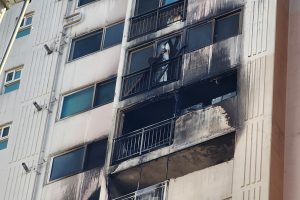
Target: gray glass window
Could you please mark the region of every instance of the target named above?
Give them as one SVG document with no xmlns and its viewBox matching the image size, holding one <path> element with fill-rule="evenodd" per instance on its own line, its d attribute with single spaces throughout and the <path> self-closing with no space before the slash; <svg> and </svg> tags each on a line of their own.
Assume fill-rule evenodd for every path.
<svg viewBox="0 0 300 200">
<path fill-rule="evenodd" d="M 72 42 L 71 50 L 70 55 L 70 60 L 76 59 L 78 58 L 89 54 L 100 50 L 102 38 L 102 32 L 98 32 L 96 33 L 90 34 L 86 36 L 74 39 Z"/>
<path fill-rule="evenodd" d="M 211 44 L 212 30 L 212 23 L 209 23 L 204 25 L 190 30 L 188 34 L 188 40 L 186 50 L 188 52 L 205 46 Z"/>
<path fill-rule="evenodd" d="M 105 38 L 104 47 L 105 48 L 121 43 L 122 41 L 124 27 L 124 23 L 123 23 L 116 25 L 112 27 L 106 29 L 106 34 Z"/>
<path fill-rule="evenodd" d="M 82 171 L 83 158 L 84 154 L 84 148 L 82 148 L 77 150 L 63 155 L 58 157 L 55 157 L 53 160 L 52 168 L 50 177 L 50 181 L 66 176 Z"/>
<path fill-rule="evenodd" d="M 139 15 L 147 12 L 157 8 L 159 7 L 159 0 L 137 0 L 136 4 L 137 6 L 137 12 L 136 10 L 137 15 Z"/>
<path fill-rule="evenodd" d="M 95 1 L 96 0 L 79 0 L 78 5 L 78 6 L 82 6 L 86 4 L 88 4 Z"/>
<path fill-rule="evenodd" d="M 214 38 L 214 42 L 217 42 L 233 36 L 238 35 L 239 31 L 239 20 L 240 14 L 236 14 L 236 15 L 231 16 L 223 19 L 217 20 L 215 26 Z"/>
<path fill-rule="evenodd" d="M 11 72 L 7 74 L 6 82 L 8 82 L 12 80 L 13 78 L 13 76 L 14 72 Z"/>
<path fill-rule="evenodd" d="M 63 155 L 53 158 L 51 172 L 49 181 L 51 181 L 67 176 L 82 172 L 100 166 L 104 165 L 106 156 L 107 138 L 106 139 L 88 144 L 84 147 Z M 1 142 L 0 147 L 1 149 Z"/>
<path fill-rule="evenodd" d="M 87 150 L 85 160 L 85 170 L 91 169 L 95 167 L 100 166 L 105 164 L 106 153 L 107 143 L 107 139 L 97 142 L 93 143 L 92 143 L 87 146 Z"/>
<path fill-rule="evenodd" d="M 150 57 L 153 57 L 153 47 L 151 46 L 146 48 L 145 48 L 141 50 L 131 53 L 130 69 L 129 73 L 132 73 L 136 71 L 144 69 L 148 67 L 149 67 L 149 65 L 148 61 Z"/>
<path fill-rule="evenodd" d="M 96 91 L 95 95 L 94 106 L 97 106 L 105 104 L 113 101 L 114 100 L 114 96 L 115 92 L 116 81 L 114 81 L 104 84 L 97 84 Z"/>
<path fill-rule="evenodd" d="M 91 107 L 93 96 L 94 87 L 93 87 L 86 89 L 68 96 L 64 97 L 61 115 L 61 118 L 64 118 L 77 113 L 90 109 Z"/>
<path fill-rule="evenodd" d="M 5 137 L 9 135 L 10 126 L 3 128 L 2 133 L 2 137 Z"/>
</svg>

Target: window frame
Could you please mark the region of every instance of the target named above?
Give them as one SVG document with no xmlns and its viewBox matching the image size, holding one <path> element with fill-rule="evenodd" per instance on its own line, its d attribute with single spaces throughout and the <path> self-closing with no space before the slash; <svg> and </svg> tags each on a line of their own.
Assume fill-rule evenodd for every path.
<svg viewBox="0 0 300 200">
<path fill-rule="evenodd" d="M 18 33 L 28 29 L 31 29 L 31 24 L 25 25 L 24 25 L 27 21 L 26 17 L 28 18 L 32 18 L 33 20 L 34 12 L 30 12 L 32 13 L 25 14 L 25 17 L 24 15 L 23 20 L 18 31 Z M 18 17 L 16 20 L 16 24 L 17 23 Z M 16 39 L 18 39 L 17 37 Z"/>
<path fill-rule="evenodd" d="M 122 20 L 114 23 L 113 23 L 105 25 L 104 27 L 91 31 L 87 33 L 82 34 L 78 36 L 76 36 L 72 38 L 71 39 L 67 56 L 67 63 L 69 63 L 77 60 L 88 56 L 110 48 L 119 45 L 123 43 L 117 43 L 117 44 L 109 46 L 105 48 L 104 49 L 104 45 L 106 34 L 106 29 L 110 28 L 117 25 L 124 23 L 125 25 L 125 19 Z M 94 35 L 101 32 L 102 32 L 101 44 L 100 45 L 100 50 L 93 52 L 77 58 L 75 59 L 73 59 L 73 55 L 72 54 L 72 59 L 70 59 L 71 54 L 75 53 L 73 52 L 72 51 L 73 43 L 74 41 L 84 39 Z M 124 36 L 124 28 L 123 30 L 123 34 Z M 122 41 L 123 41 L 123 36 L 122 37 Z"/>
<path fill-rule="evenodd" d="M 1 129 L 0 136 L 0 142 L 4 142 L 4 141 L 8 140 L 11 130 L 11 128 L 12 124 L 9 125 L 1 126 L 0 131 Z M 2 138 L 3 133 L 3 129 L 9 127 L 9 131 L 7 136 L 3 137 Z"/>
<path fill-rule="evenodd" d="M 95 0 L 89 3 L 81 5 L 78 4 L 80 4 L 80 0 L 77 0 L 76 9 L 89 5 L 94 3 L 98 1 L 101 1 L 99 0 Z"/>
<path fill-rule="evenodd" d="M 116 81 L 116 76 L 113 77 L 108 79 L 104 81 L 96 82 L 87 86 L 73 91 L 69 93 L 63 94 L 60 95 L 60 102 L 58 108 L 58 112 L 56 122 L 66 119 L 79 114 L 86 112 L 91 110 L 105 105 L 113 102 L 114 100 L 108 102 L 97 106 L 94 106 L 94 102 L 95 98 L 97 84 L 104 85 L 111 82 Z M 91 88 L 94 87 L 92 100 L 90 108 L 68 116 L 63 118 L 61 118 L 61 115 L 63 107 L 64 98 L 66 97 L 82 91 L 87 89 Z M 114 92 L 115 94 L 115 91 Z"/>
<path fill-rule="evenodd" d="M 48 167 L 48 171 L 46 175 L 46 184 L 49 184 L 75 175 L 80 173 L 84 172 L 100 167 L 104 166 L 106 162 L 107 155 L 108 137 L 103 137 L 103 138 L 86 143 L 70 149 L 64 152 L 58 153 L 51 156 L 50 154 L 50 159 Z M 81 149 L 84 148 L 84 153 L 82 159 L 82 161 L 81 170 L 77 172 L 61 177 L 54 180 L 50 181 L 51 174 L 53 167 L 53 162 L 54 158 L 56 158 L 62 156 L 80 149 Z M 103 142 L 107 141 L 106 150 L 105 161 L 103 165 L 100 165 L 89 169 L 85 169 L 86 155 L 87 150 L 89 146 L 89 145 L 93 145 L 95 143 L 105 143 Z"/>
<path fill-rule="evenodd" d="M 3 90 L 2 94 L 5 94 L 5 91 L 6 87 L 12 85 L 16 83 L 21 82 L 21 79 L 23 67 L 19 68 L 11 70 L 10 70 L 6 72 L 3 86 Z M 6 81 L 7 79 L 8 74 L 12 73 L 10 72 L 13 72 L 13 76 L 11 81 Z M 19 72 L 17 71 L 21 71 L 21 73 L 20 78 L 16 79 L 14 79 L 15 77 L 16 72 Z"/>
<path fill-rule="evenodd" d="M 206 21 L 199 23 L 196 24 L 188 28 L 187 29 L 186 41 L 186 45 L 189 39 L 189 32 L 194 29 L 198 28 L 207 24 L 212 23 L 212 26 L 211 39 L 210 43 L 204 46 L 191 50 L 187 51 L 185 47 L 184 52 L 185 54 L 188 53 L 189 53 L 199 49 L 205 48 L 206 47 L 223 41 L 228 39 L 229 38 L 234 37 L 238 35 L 242 34 L 242 22 L 243 16 L 242 18 L 243 10 L 244 9 L 239 8 L 229 12 L 222 15 L 220 15 Z M 233 16 L 238 14 L 239 16 L 239 21 L 238 34 L 234 35 L 224 39 L 217 42 L 214 41 L 214 37 L 216 21 L 219 21 Z"/>
</svg>

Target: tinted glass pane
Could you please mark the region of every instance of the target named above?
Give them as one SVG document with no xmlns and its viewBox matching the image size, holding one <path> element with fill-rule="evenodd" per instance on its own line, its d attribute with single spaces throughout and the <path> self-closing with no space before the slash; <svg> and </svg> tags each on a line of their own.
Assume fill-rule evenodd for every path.
<svg viewBox="0 0 300 200">
<path fill-rule="evenodd" d="M 72 44 L 71 58 L 70 60 L 78 58 L 83 56 L 100 50 L 101 43 L 102 37 L 102 33 L 97 33 L 97 34 L 80 39 L 76 39 Z"/>
<path fill-rule="evenodd" d="M 94 101 L 94 106 L 96 106 L 104 104 L 110 102 L 112 102 L 114 98 L 115 90 L 116 81 L 115 81 L 102 85 L 97 85 L 95 98 L 97 98 Z"/>
<path fill-rule="evenodd" d="M 29 33 L 30 35 L 31 29 L 31 28 L 27 28 L 29 29 L 26 29 L 22 31 L 18 32 L 17 36 L 15 37 L 18 38 L 28 35 Z"/>
<path fill-rule="evenodd" d="M 4 137 L 8 136 L 10 127 L 7 127 L 2 130 L 3 131 L 2 136 L 3 137 Z"/>
<path fill-rule="evenodd" d="M 159 43 L 157 47 L 157 55 L 160 55 L 162 52 L 162 57 L 161 55 L 162 61 L 168 60 L 172 58 L 177 54 L 180 49 L 180 46 L 181 36 L 177 36 L 177 37 L 172 38 Z"/>
<path fill-rule="evenodd" d="M 13 73 L 15 72 L 11 72 L 9 73 L 8 74 L 6 80 L 6 82 L 8 82 L 12 80 L 13 78 Z"/>
<path fill-rule="evenodd" d="M 92 87 L 87 89 L 68 96 L 64 97 L 63 105 L 62 109 L 61 118 L 63 118 L 91 108 L 93 95 L 94 87 Z"/>
<path fill-rule="evenodd" d="M 220 20 L 216 21 L 214 37 L 214 42 L 217 42 L 230 37 L 234 36 L 238 34 L 239 24 L 239 14 L 236 14 L 236 15 Z"/>
<path fill-rule="evenodd" d="M 15 90 L 19 89 L 20 82 L 16 83 L 15 83 L 11 85 L 7 86 L 5 86 L 5 90 L 4 94 L 11 92 Z"/>
<path fill-rule="evenodd" d="M 50 177 L 50 181 L 63 177 L 68 175 L 73 174 L 82 170 L 82 164 L 84 152 L 84 148 L 77 150 L 67 154 L 54 158 L 53 161 L 51 173 Z"/>
<path fill-rule="evenodd" d="M 29 23 L 30 23 L 31 25 L 32 21 L 32 17 L 27 17 L 27 19 L 25 19 L 25 26 L 30 24 Z M 30 22 L 28 23 L 28 20 Z"/>
<path fill-rule="evenodd" d="M 21 75 L 21 71 L 16 71 L 14 80 L 19 79 Z"/>
<path fill-rule="evenodd" d="M 107 140 L 102 140 L 104 141 L 101 141 L 88 145 L 86 155 L 85 165 L 85 169 L 90 169 L 99 166 L 104 165 L 105 161 L 106 154 Z"/>
<path fill-rule="evenodd" d="M 92 2 L 96 0 L 79 0 L 79 5 L 77 6 L 81 6 Z"/>
<path fill-rule="evenodd" d="M 150 11 L 159 7 L 159 0 L 139 0 L 137 3 L 138 6 L 137 11 L 137 15 L 143 14 L 144 13 Z"/>
<path fill-rule="evenodd" d="M 122 42 L 123 32 L 124 27 L 124 23 L 111 27 L 106 30 L 106 32 L 104 44 L 104 48 L 118 44 Z"/>
<path fill-rule="evenodd" d="M 8 139 L 7 141 L 1 142 L 0 145 L 0 150 L 2 150 L 6 148 L 7 148 Z"/>
<path fill-rule="evenodd" d="M 153 47 L 151 46 L 142 50 L 132 53 L 131 60 L 130 69 L 130 73 L 149 67 L 149 65 L 148 61 L 150 57 L 153 57 Z"/>
<path fill-rule="evenodd" d="M 163 6 L 177 1 L 179 0 L 163 0 L 163 5 L 162 3 Z"/>
<path fill-rule="evenodd" d="M 212 23 L 210 23 L 196 28 L 189 31 L 188 36 L 188 40 L 187 44 L 186 51 L 189 51 L 197 49 L 210 44 L 211 42 L 212 27 Z"/>
</svg>

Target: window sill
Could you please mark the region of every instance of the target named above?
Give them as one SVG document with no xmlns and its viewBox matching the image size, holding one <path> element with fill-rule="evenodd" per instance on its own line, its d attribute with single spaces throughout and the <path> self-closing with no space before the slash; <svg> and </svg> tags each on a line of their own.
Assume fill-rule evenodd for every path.
<svg viewBox="0 0 300 200">
<path fill-rule="evenodd" d="M 3 142 L 7 141 L 9 138 L 9 136 L 4 137 L 0 138 L 0 143 Z"/>
</svg>

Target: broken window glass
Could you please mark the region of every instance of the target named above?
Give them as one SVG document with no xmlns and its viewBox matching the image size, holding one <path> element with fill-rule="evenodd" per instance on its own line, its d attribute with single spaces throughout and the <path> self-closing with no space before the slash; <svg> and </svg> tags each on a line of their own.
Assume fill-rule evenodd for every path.
<svg viewBox="0 0 300 200">
<path fill-rule="evenodd" d="M 91 169 L 98 166 L 104 165 L 106 156 L 107 140 L 107 139 L 92 143 L 87 146 L 87 150 L 85 160 L 85 170 Z"/>
<path fill-rule="evenodd" d="M 214 42 L 217 42 L 233 36 L 238 35 L 239 31 L 239 20 L 240 14 L 235 14 L 235 15 L 228 17 L 224 19 L 217 20 L 215 25 Z"/>
<path fill-rule="evenodd" d="M 137 6 L 137 15 L 139 15 L 147 12 L 157 8 L 159 7 L 159 0 L 137 0 L 136 4 Z"/>
<path fill-rule="evenodd" d="M 190 30 L 188 34 L 188 40 L 186 50 L 188 52 L 193 50 L 198 49 L 207 45 L 211 44 L 212 27 L 212 23 L 209 23 L 204 25 Z"/>
<path fill-rule="evenodd" d="M 61 118 L 64 118 L 77 113 L 90 109 L 91 107 L 93 97 L 94 87 L 89 87 L 91 88 L 86 89 L 68 96 L 64 97 L 61 115 Z"/>
<path fill-rule="evenodd" d="M 153 56 L 153 49 L 152 45 L 141 50 L 131 53 L 130 71 L 128 72 L 131 73 L 144 69 L 150 66 L 148 62 L 149 58 Z"/>
<path fill-rule="evenodd" d="M 96 33 L 90 34 L 86 36 L 81 37 L 73 40 L 72 43 L 70 55 L 70 59 L 69 60 L 77 59 L 78 58 L 89 54 L 100 50 L 102 37 L 102 32 L 98 32 Z"/>
<path fill-rule="evenodd" d="M 105 84 L 101 84 L 101 83 L 97 85 L 96 90 L 95 98 L 94 102 L 94 106 L 97 106 L 105 104 L 113 101 L 114 100 L 114 96 L 115 92 L 116 81 L 113 81 Z"/>
<path fill-rule="evenodd" d="M 50 177 L 50 181 L 69 175 L 80 172 L 82 169 L 82 165 L 84 153 L 84 148 L 82 148 L 77 150 L 63 155 L 58 157 L 55 157 L 53 160 L 52 168 Z"/>
<path fill-rule="evenodd" d="M 105 48 L 118 44 L 122 42 L 123 32 L 124 27 L 124 23 L 123 23 L 116 25 L 107 29 L 106 30 L 105 38 L 104 47 Z"/>
</svg>

